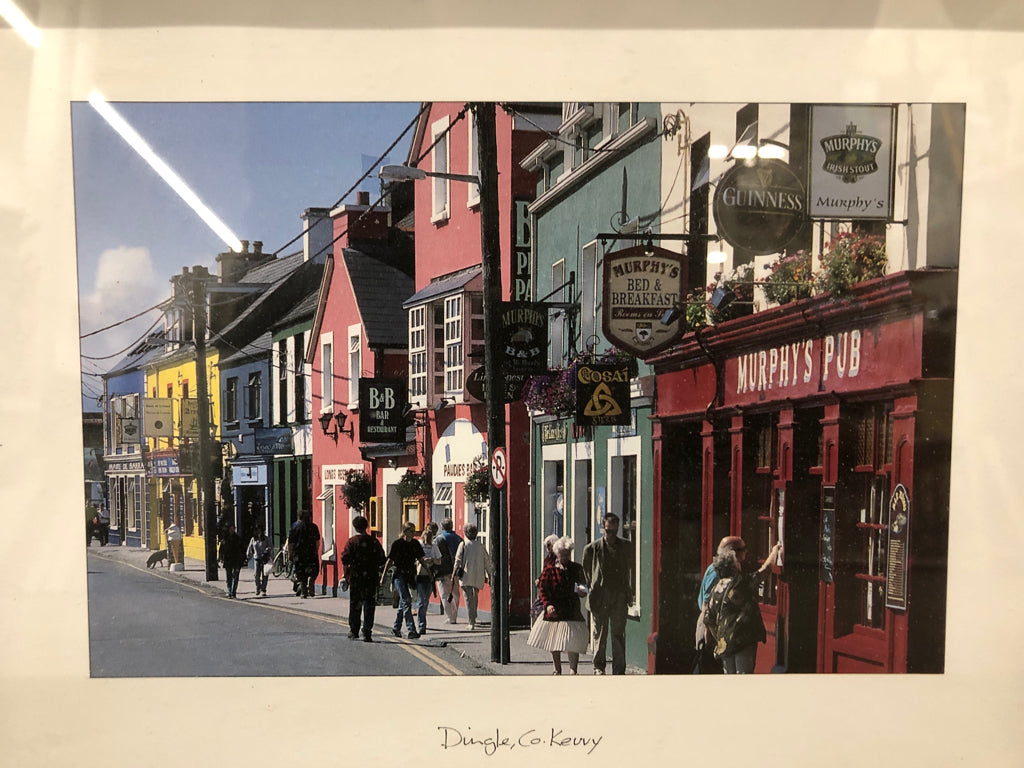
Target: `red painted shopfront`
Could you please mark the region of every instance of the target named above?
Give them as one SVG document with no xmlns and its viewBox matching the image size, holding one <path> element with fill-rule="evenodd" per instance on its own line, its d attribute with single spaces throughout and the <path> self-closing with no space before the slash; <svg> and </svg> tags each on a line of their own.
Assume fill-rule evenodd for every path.
<svg viewBox="0 0 1024 768">
<path fill-rule="evenodd" d="M 758 650 L 757 672 L 942 672 L 944 663 L 948 515 L 956 295 L 956 270 L 923 270 L 897 274 L 860 284 L 838 301 L 827 295 L 779 307 L 688 334 L 678 346 L 654 359 L 657 381 L 655 428 L 655 606 L 649 672 L 682 672 L 691 656 L 698 583 L 722 535 L 742 535 L 759 562 L 781 537 L 785 555 L 763 584 L 760 607 L 770 638 Z"/>
</svg>

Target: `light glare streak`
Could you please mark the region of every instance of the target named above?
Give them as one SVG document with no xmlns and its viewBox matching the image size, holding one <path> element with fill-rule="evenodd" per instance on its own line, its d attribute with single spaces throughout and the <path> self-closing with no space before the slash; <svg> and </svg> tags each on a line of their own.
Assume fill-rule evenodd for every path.
<svg viewBox="0 0 1024 768">
<path fill-rule="evenodd" d="M 166 162 L 159 157 L 148 144 L 113 108 L 99 92 L 92 91 L 88 99 L 90 104 L 160 176 L 200 217 L 232 250 L 238 252 L 242 250 L 241 242 L 227 226 L 199 198 Z"/>
<path fill-rule="evenodd" d="M 0 14 L 22 37 L 31 47 L 38 48 L 41 44 L 41 32 L 11 0 L 0 0 Z"/>
</svg>

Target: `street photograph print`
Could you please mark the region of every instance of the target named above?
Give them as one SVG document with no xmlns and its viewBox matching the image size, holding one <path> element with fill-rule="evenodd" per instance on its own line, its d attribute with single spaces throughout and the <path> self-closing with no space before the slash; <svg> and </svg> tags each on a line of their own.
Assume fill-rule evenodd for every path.
<svg viewBox="0 0 1024 768">
<path fill-rule="evenodd" d="M 960 103 L 464 102 L 112 102 L 95 92 L 70 104 L 79 297 L 89 661 L 91 678 L 555 675 L 943 673 L 945 669 L 953 389 L 967 105 Z"/>
</svg>

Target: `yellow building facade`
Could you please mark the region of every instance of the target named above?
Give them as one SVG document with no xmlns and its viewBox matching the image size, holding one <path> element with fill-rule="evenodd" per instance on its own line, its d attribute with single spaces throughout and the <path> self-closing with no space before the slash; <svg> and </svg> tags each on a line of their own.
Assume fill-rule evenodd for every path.
<svg viewBox="0 0 1024 768">
<path fill-rule="evenodd" d="M 160 546 L 166 547 L 166 530 L 173 520 L 182 530 L 185 557 L 205 560 L 205 524 L 197 479 L 192 463 L 197 455 L 197 373 L 194 347 L 185 346 L 153 362 L 146 370 L 146 384 L 143 412 L 147 400 L 170 402 L 173 426 L 170 435 L 147 438 L 150 459 L 148 466 L 151 504 L 150 509 L 150 530 L 160 531 Z M 215 449 L 219 452 L 219 391 L 218 350 L 208 347 L 206 358 L 207 390 L 210 403 L 210 423 Z"/>
</svg>

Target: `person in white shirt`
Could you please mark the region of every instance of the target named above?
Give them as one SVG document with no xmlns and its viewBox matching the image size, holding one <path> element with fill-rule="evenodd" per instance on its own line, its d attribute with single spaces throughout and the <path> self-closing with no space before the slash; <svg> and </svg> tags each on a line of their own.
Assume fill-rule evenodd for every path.
<svg viewBox="0 0 1024 768">
<path fill-rule="evenodd" d="M 459 546 L 454 562 L 454 573 L 461 583 L 466 599 L 469 629 L 474 630 L 476 623 L 479 593 L 484 584 L 489 582 L 492 570 L 491 560 L 488 552 L 481 542 L 476 541 L 478 530 L 475 525 L 471 524 L 465 527 L 464 531 L 466 538 Z"/>
</svg>

